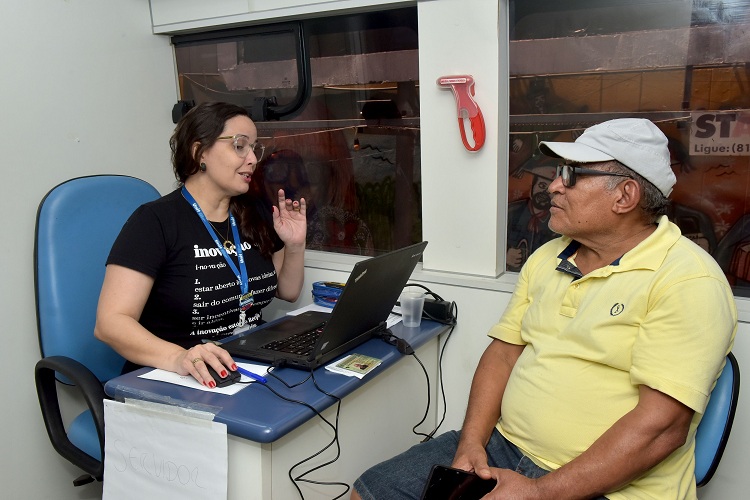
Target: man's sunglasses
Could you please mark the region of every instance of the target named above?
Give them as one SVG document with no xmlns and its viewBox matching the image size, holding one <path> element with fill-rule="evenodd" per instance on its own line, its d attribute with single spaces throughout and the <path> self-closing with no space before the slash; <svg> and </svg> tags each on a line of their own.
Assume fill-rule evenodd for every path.
<svg viewBox="0 0 750 500">
<path fill-rule="evenodd" d="M 573 187 L 575 185 L 578 175 L 618 176 L 621 177 L 632 178 L 630 175 L 587 168 L 582 167 L 576 164 L 561 164 L 556 167 L 556 171 L 555 178 L 560 177 L 564 186 L 567 188 Z"/>
</svg>

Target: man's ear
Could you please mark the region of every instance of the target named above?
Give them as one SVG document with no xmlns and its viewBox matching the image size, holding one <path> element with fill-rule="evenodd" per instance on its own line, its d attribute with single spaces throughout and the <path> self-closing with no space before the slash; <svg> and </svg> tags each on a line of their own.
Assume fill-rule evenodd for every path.
<svg viewBox="0 0 750 500">
<path fill-rule="evenodd" d="M 620 195 L 615 198 L 613 209 L 614 212 L 620 214 L 625 214 L 635 209 L 639 206 L 641 199 L 641 186 L 634 179 L 627 179 L 618 185 L 614 190 Z"/>
</svg>

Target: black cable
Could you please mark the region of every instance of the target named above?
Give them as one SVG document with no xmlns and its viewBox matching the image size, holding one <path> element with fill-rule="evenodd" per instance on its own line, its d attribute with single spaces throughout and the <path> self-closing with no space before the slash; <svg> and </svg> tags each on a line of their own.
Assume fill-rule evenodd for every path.
<svg viewBox="0 0 750 500">
<path fill-rule="evenodd" d="M 443 406 L 443 410 L 441 418 L 437 425 L 428 435 L 424 441 L 427 441 L 433 438 L 435 434 L 444 422 L 447 414 L 447 401 L 443 379 L 443 370 L 442 365 L 443 357 L 447 344 L 451 337 L 457 323 L 458 313 L 458 307 L 456 303 L 452 301 L 451 306 L 453 324 L 447 334 L 440 353 L 438 364 L 439 382 L 442 398 Z"/>
<path fill-rule="evenodd" d="M 290 384 L 276 375 L 274 372 L 276 367 L 275 366 L 268 369 L 268 374 L 280 382 L 288 388 L 292 389 L 302 385 L 312 378 L 312 373 L 307 376 L 306 378 L 301 381 L 294 384 Z"/>
<path fill-rule="evenodd" d="M 404 286 L 407 287 L 418 287 L 423 289 L 436 300 L 441 301 L 445 300 L 444 299 L 436 293 L 431 290 L 427 287 L 421 284 L 415 283 L 408 283 Z"/>
<path fill-rule="evenodd" d="M 332 499 L 336 500 L 349 493 L 350 487 L 347 483 L 340 482 L 316 481 L 304 478 L 309 474 L 332 464 L 340 458 L 341 450 L 338 432 L 339 421 L 341 406 L 341 398 L 329 393 L 321 388 L 318 384 L 313 372 L 311 372 L 313 383 L 317 390 L 323 394 L 336 400 L 337 404 L 334 432 L 334 437 L 331 442 L 318 452 L 292 466 L 289 472 L 291 479 L 291 471 L 296 467 L 304 463 L 321 454 L 334 444 L 336 445 L 336 454 L 334 458 L 324 463 L 314 467 L 295 477 L 293 481 L 305 482 L 311 484 L 328 486 L 339 485 L 345 488 L 343 492 Z"/>
<path fill-rule="evenodd" d="M 395 341 L 385 338 L 382 339 L 396 346 L 402 354 L 412 354 L 421 366 L 426 378 L 427 390 L 427 406 L 424 417 L 412 429 L 413 433 L 424 437 L 423 442 L 431 440 L 444 422 L 447 414 L 447 398 L 445 392 L 442 363 L 445 350 L 457 323 L 458 317 L 458 307 L 456 302 L 450 302 L 450 317 L 447 321 L 436 318 L 429 314 L 423 311 L 423 315 L 432 321 L 451 326 L 451 327 L 441 348 L 438 363 L 438 368 L 439 384 L 443 405 L 443 409 L 440 421 L 433 430 L 426 434 L 418 432 L 415 429 L 425 421 L 429 412 L 430 398 L 430 384 L 429 375 L 426 369 L 420 360 L 413 354 L 413 349 L 409 346 L 410 352 L 404 352 L 398 345 L 398 341 L 408 344 L 404 340 L 394 336 L 388 330 L 388 333 Z M 425 286 L 417 283 L 409 283 L 404 286 L 418 287 L 423 289 L 437 301 L 445 301 L 442 297 Z"/>
<path fill-rule="evenodd" d="M 416 430 L 428 417 L 431 403 L 431 397 L 430 380 L 428 372 L 426 368 L 414 351 L 410 344 L 405 340 L 392 334 L 390 330 L 385 331 L 377 336 L 387 343 L 396 347 L 401 354 L 414 356 L 413 357 L 419 364 L 425 376 L 427 388 L 427 402 L 424 414 L 421 420 L 413 426 L 412 431 L 415 435 L 424 436 L 425 438 L 429 438 L 429 436 Z"/>
<path fill-rule="evenodd" d="M 411 354 L 414 358 L 420 365 L 425 375 L 427 387 L 427 402 L 424 414 L 422 418 L 418 423 L 413 426 L 412 431 L 415 435 L 428 437 L 427 435 L 416 430 L 422 423 L 424 423 L 428 416 L 431 402 L 431 396 L 430 381 L 428 373 L 424 365 L 414 352 Z"/>
<path fill-rule="evenodd" d="M 312 371 L 304 380 L 294 384 L 290 384 L 274 373 L 273 368 L 268 370 L 268 375 L 274 378 L 290 389 L 301 385 L 312 379 L 317 390 L 330 397 L 336 400 L 337 407 L 336 412 L 335 424 L 333 424 L 327 419 L 315 408 L 311 405 L 303 401 L 289 398 L 281 394 L 267 384 L 259 384 L 266 388 L 281 399 L 294 404 L 299 404 L 308 408 L 327 425 L 332 429 L 334 436 L 330 442 L 318 451 L 294 464 L 288 471 L 288 476 L 298 493 L 301 499 L 304 500 L 304 496 L 297 482 L 303 482 L 320 485 L 338 485 L 346 487 L 344 492 L 334 498 L 333 500 L 343 497 L 351 488 L 348 484 L 340 482 L 331 482 L 315 481 L 303 478 L 308 474 L 333 463 L 340 457 L 340 446 L 338 432 L 338 428 L 341 405 L 341 399 L 319 387 Z M 295 477 L 291 474 L 295 468 L 305 463 L 322 454 L 334 444 L 338 447 L 335 458 L 327 462 L 317 466 Z"/>
</svg>

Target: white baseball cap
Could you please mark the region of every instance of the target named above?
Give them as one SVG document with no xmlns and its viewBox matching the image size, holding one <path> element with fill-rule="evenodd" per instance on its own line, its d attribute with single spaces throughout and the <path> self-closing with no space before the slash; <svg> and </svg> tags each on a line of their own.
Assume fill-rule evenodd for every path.
<svg viewBox="0 0 750 500">
<path fill-rule="evenodd" d="M 668 198 L 677 180 L 672 170 L 667 138 L 656 125 L 647 119 L 627 118 L 610 120 L 590 127 L 573 142 L 556 142 L 542 141 L 539 145 L 540 151 L 548 156 L 562 158 L 568 161 L 578 163 L 589 163 L 616 160 L 628 167 L 652 183 Z"/>
</svg>

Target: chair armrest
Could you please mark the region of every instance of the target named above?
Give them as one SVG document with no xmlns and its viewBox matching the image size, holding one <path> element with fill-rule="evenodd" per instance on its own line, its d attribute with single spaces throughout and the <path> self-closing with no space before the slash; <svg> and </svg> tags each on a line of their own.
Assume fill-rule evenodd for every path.
<svg viewBox="0 0 750 500">
<path fill-rule="evenodd" d="M 48 434 L 53 446 L 59 454 L 80 467 L 100 481 L 103 475 L 103 461 L 96 460 L 72 444 L 67 435 L 62 419 L 57 391 L 56 373 L 60 373 L 65 377 L 81 392 L 95 422 L 101 448 L 101 456 L 104 457 L 104 406 L 103 402 L 106 397 L 103 385 L 93 373 L 81 363 L 70 358 L 62 356 L 49 356 L 38 361 L 35 367 L 35 376 L 36 388 L 43 417 Z"/>
</svg>

